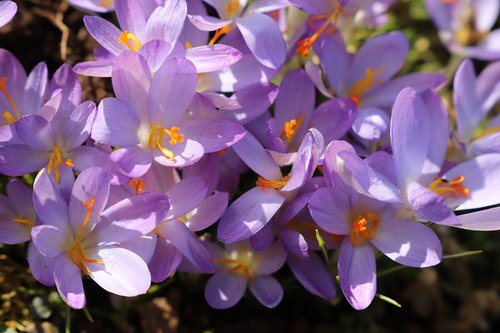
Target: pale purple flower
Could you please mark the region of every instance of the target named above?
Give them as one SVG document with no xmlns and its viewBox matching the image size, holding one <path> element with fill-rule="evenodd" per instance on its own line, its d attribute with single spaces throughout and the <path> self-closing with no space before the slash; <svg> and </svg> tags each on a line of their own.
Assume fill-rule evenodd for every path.
<svg viewBox="0 0 500 333">
<path fill-rule="evenodd" d="M 13 17 L 16 14 L 17 10 L 17 5 L 14 1 L 4 0 L 0 2 L 0 28 L 8 23 Z"/>
<path fill-rule="evenodd" d="M 283 297 L 283 289 L 279 283 L 271 274 L 279 270 L 286 260 L 286 253 L 281 244 L 277 242 L 265 250 L 261 251 L 254 251 L 247 242 L 240 242 L 226 246 L 225 250 L 213 244 L 206 244 L 209 246 L 217 268 L 215 274 L 209 279 L 205 288 L 205 298 L 210 306 L 217 309 L 224 309 L 232 307 L 240 301 L 247 287 L 247 286 L 260 303 L 269 308 L 273 308 L 277 306 Z"/>
<path fill-rule="evenodd" d="M 66 188 L 66 192 L 72 191 L 69 199 L 64 193 L 44 172 L 35 179 L 34 190 L 34 198 L 35 208 L 43 224 L 32 228 L 32 236 L 35 247 L 53 263 L 53 277 L 59 293 L 65 302 L 73 308 L 84 308 L 86 301 L 82 280 L 82 273 L 89 276 L 104 289 L 112 293 L 123 296 L 134 296 L 145 293 L 150 286 L 151 278 L 147 265 L 139 255 L 123 247 L 121 243 L 138 238 L 154 229 L 156 225 L 166 214 L 169 208 L 169 199 L 165 194 L 153 193 L 139 195 L 119 202 L 105 209 L 109 194 L 110 178 L 103 168 L 90 168 L 83 171 L 76 180 L 72 188 Z"/>
</svg>

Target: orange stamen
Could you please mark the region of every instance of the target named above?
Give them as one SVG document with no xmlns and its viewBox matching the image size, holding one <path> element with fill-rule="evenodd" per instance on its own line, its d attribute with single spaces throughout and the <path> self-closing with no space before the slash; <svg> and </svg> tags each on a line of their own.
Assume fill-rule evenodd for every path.
<svg viewBox="0 0 500 333">
<path fill-rule="evenodd" d="M 148 146 L 150 149 L 157 148 L 161 151 L 163 155 L 172 160 L 175 158 L 173 152 L 163 146 L 163 141 L 166 134 L 170 136 L 169 144 L 176 145 L 184 140 L 184 136 L 178 133 L 180 128 L 176 127 L 171 127 L 169 130 L 163 127 L 159 127 L 154 121 L 150 126 L 150 132 L 148 138 Z"/>
<path fill-rule="evenodd" d="M 74 166 L 72 160 L 68 159 L 64 161 L 62 158 L 62 153 L 61 149 L 58 145 L 54 145 L 54 149 L 53 152 L 50 157 L 49 160 L 47 167 L 47 172 L 49 175 L 53 172 L 54 172 L 54 176 L 56 183 L 59 183 L 60 179 L 59 165 L 62 164 L 72 168 Z"/>
<path fill-rule="evenodd" d="M 469 197 L 470 193 L 469 189 L 463 186 L 462 184 L 465 179 L 464 176 L 458 176 L 452 181 L 445 179 L 441 178 L 437 178 L 429 185 L 429 189 L 439 195 L 443 196 L 449 193 L 455 198 L 461 197 Z"/>
<path fill-rule="evenodd" d="M 226 12 L 229 14 L 233 14 L 237 12 L 239 8 L 239 0 L 230 0 L 228 1 L 228 5 L 226 8 Z"/>
<path fill-rule="evenodd" d="M 208 44 L 209 45 L 214 45 L 217 41 L 221 37 L 226 34 L 230 32 L 230 26 L 228 25 L 225 26 L 217 30 L 216 31 L 214 35 Z"/>
<path fill-rule="evenodd" d="M 12 123 L 16 120 L 18 120 L 21 116 L 14 101 L 12 97 L 8 91 L 6 84 L 8 78 L 6 77 L 0 77 L 0 90 L 5 96 L 12 108 L 13 114 L 8 111 L 6 111 L 1 115 L 8 124 Z"/>
<path fill-rule="evenodd" d="M 227 148 L 223 148 L 223 149 L 216 152 L 218 158 L 219 156 L 219 158 L 222 157 L 222 154 L 227 152 L 230 150 Z"/>
<path fill-rule="evenodd" d="M 382 80 L 376 78 L 376 76 L 385 70 L 385 66 L 381 66 L 374 71 L 373 71 L 371 67 L 367 67 L 365 70 L 365 77 L 355 82 L 351 88 L 349 92 L 350 97 L 355 103 L 359 108 L 360 104 L 360 98 L 372 89 L 373 85 L 383 83 Z"/>
<path fill-rule="evenodd" d="M 35 225 L 35 224 L 34 220 L 24 218 L 20 217 L 19 218 L 15 218 L 12 220 L 16 223 L 17 223 L 29 226 L 30 227 L 34 227 Z"/>
<path fill-rule="evenodd" d="M 267 180 L 259 176 L 256 182 L 256 185 L 261 187 L 263 191 L 267 188 L 272 188 L 277 190 L 281 190 L 286 184 L 290 175 L 286 176 L 281 178 L 283 179 L 280 181 Z"/>
<path fill-rule="evenodd" d="M 310 37 L 304 39 L 298 42 L 298 46 L 295 52 L 305 57 L 309 56 L 310 49 L 313 45 L 319 38 L 321 35 L 327 28 L 331 23 L 332 27 L 329 29 L 328 33 L 332 34 L 336 31 L 338 18 L 343 11 L 343 7 L 339 4 L 331 15 L 328 16 L 326 20 L 320 28 Z"/>
<path fill-rule="evenodd" d="M 181 134 L 179 134 L 179 128 L 177 127 L 171 127 L 170 130 L 164 129 L 165 133 L 169 135 L 172 138 L 168 141 L 171 145 L 175 145 L 182 142 L 184 140 L 184 136 Z"/>
<path fill-rule="evenodd" d="M 192 44 L 188 41 L 185 41 L 184 45 L 186 49 L 190 49 L 193 48 Z"/>
<path fill-rule="evenodd" d="M 112 4 L 113 2 L 113 0 L 103 0 L 98 4 L 101 6 L 107 7 L 108 6 Z"/>
<path fill-rule="evenodd" d="M 373 238 L 380 221 L 377 215 L 372 213 L 366 213 L 354 217 L 354 221 L 352 225 L 352 229 L 349 235 L 350 242 L 354 245 L 359 245 L 363 244 L 367 240 L 369 240 Z"/>
<path fill-rule="evenodd" d="M 300 114 L 297 118 L 298 119 L 292 119 L 289 121 L 285 122 L 283 126 L 283 130 L 280 136 L 281 139 L 288 143 L 291 141 L 296 134 L 298 130 L 301 126 L 303 122 L 304 116 L 304 114 Z"/>
<path fill-rule="evenodd" d="M 136 195 L 143 190 L 144 190 L 144 184 L 143 180 L 140 179 L 136 180 L 133 179 L 129 181 L 129 184 L 134 187 L 135 191 L 135 195 Z"/>
<path fill-rule="evenodd" d="M 131 33 L 127 30 L 126 30 L 122 32 L 122 33 L 119 37 L 118 42 L 125 45 L 132 51 L 138 52 L 139 50 L 142 46 L 142 44 L 138 38 L 135 34 Z"/>
</svg>

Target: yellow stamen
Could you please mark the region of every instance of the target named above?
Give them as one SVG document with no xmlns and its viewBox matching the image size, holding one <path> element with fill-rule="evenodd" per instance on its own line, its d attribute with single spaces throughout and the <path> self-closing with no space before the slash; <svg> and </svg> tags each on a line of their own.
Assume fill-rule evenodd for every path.
<svg viewBox="0 0 500 333">
<path fill-rule="evenodd" d="M 86 263 L 104 264 L 104 260 L 95 259 L 88 257 L 83 250 L 81 245 L 82 239 L 83 234 L 90 220 L 90 217 L 93 209 L 94 201 L 94 197 L 89 197 L 88 201 L 84 200 L 82 201 L 83 205 L 87 208 L 87 212 L 83 222 L 78 231 L 75 238 L 76 238 L 74 243 L 70 249 L 69 254 L 70 258 L 81 271 L 85 274 L 90 275 L 91 273 Z"/>
<path fill-rule="evenodd" d="M 169 143 L 173 146 L 181 142 L 183 142 L 184 138 L 183 134 L 179 134 L 179 128 L 174 126 L 169 129 L 163 127 L 159 127 L 154 121 L 150 126 L 150 132 L 148 138 L 148 146 L 150 149 L 157 148 L 161 151 L 163 155 L 172 160 L 175 158 L 173 152 L 163 146 L 163 142 L 165 135 L 169 135 L 170 137 Z"/>
<path fill-rule="evenodd" d="M 2 115 L 2 116 L 6 122 L 10 124 L 21 117 L 14 100 L 8 91 L 6 84 L 8 78 L 6 77 L 0 77 L 0 90 L 5 96 L 12 108 L 13 114 L 9 111 L 5 111 Z"/>
<path fill-rule="evenodd" d="M 226 13 L 230 14 L 234 14 L 238 11 L 239 7 L 239 0 L 228 0 L 228 5 L 226 8 Z"/>
<path fill-rule="evenodd" d="M 327 33 L 332 34 L 336 31 L 338 19 L 343 10 L 343 6 L 339 4 L 336 8 L 331 15 L 328 16 L 326 20 L 320 28 L 310 37 L 304 39 L 298 42 L 298 46 L 295 52 L 305 57 L 309 56 L 310 49 L 313 45 L 327 28 L 331 24 L 332 26 Z"/>
<path fill-rule="evenodd" d="M 445 179 L 441 178 L 437 178 L 429 185 L 429 189 L 439 195 L 443 196 L 449 193 L 455 198 L 461 197 L 468 197 L 470 193 L 469 189 L 463 186 L 462 184 L 465 179 L 464 176 L 458 176 L 452 181 Z"/>
<path fill-rule="evenodd" d="M 281 139 L 285 141 L 285 143 L 289 143 L 293 138 L 302 125 L 304 117 L 303 113 L 296 118 L 298 119 L 292 119 L 289 121 L 285 122 L 283 126 L 283 130 L 280 136 Z"/>
<path fill-rule="evenodd" d="M 385 66 L 379 66 L 374 72 L 370 66 L 365 69 L 365 77 L 355 82 L 351 88 L 349 92 L 351 99 L 355 102 L 358 107 L 360 106 L 360 98 L 372 89 L 373 85 L 383 83 L 383 81 L 379 79 L 376 79 L 376 76 L 385 70 Z"/>
<path fill-rule="evenodd" d="M 73 167 L 73 163 L 71 159 L 68 159 L 64 161 L 62 158 L 62 153 L 60 148 L 58 145 L 54 145 L 54 149 L 53 152 L 50 157 L 49 160 L 47 167 L 47 173 L 50 175 L 53 171 L 56 183 L 59 183 L 60 179 L 59 164 L 63 164 L 69 167 Z"/>
<path fill-rule="evenodd" d="M 366 213 L 364 214 L 355 216 L 353 220 L 352 229 L 349 235 L 350 242 L 354 245 L 359 245 L 363 244 L 367 240 L 369 240 L 373 238 L 380 221 L 377 215 L 373 213 Z"/>
<path fill-rule="evenodd" d="M 138 52 L 139 50 L 142 46 L 142 44 L 138 38 L 135 34 L 131 33 L 127 30 L 126 30 L 124 31 L 123 31 L 118 40 L 119 43 L 126 45 L 129 49 L 133 51 Z"/>
<path fill-rule="evenodd" d="M 218 264 L 222 264 L 227 266 L 227 272 L 232 273 L 239 274 L 245 276 L 247 280 L 252 281 L 253 277 L 256 263 L 253 253 L 245 243 L 240 243 L 237 251 L 231 252 L 229 257 L 221 258 L 214 258 L 214 263 Z"/>
<path fill-rule="evenodd" d="M 267 180 L 259 176 L 256 182 L 256 185 L 261 187 L 263 191 L 267 188 L 272 188 L 277 190 L 281 190 L 286 184 L 288 180 L 290 175 L 289 175 L 282 177 L 282 180 L 280 181 Z"/>
<path fill-rule="evenodd" d="M 34 227 L 35 225 L 35 224 L 34 220 L 24 218 L 20 217 L 19 218 L 15 218 L 12 220 L 16 223 L 17 223 L 29 226 L 30 227 Z"/>
<path fill-rule="evenodd" d="M 113 2 L 113 0 L 102 0 L 99 4 L 100 6 L 104 6 L 105 7 L 110 6 Z"/>
<path fill-rule="evenodd" d="M 226 34 L 230 32 L 230 26 L 228 25 L 225 26 L 217 30 L 216 31 L 214 35 L 210 41 L 208 45 L 214 45 L 217 41 L 221 37 Z"/>
<path fill-rule="evenodd" d="M 171 145 L 175 145 L 179 143 L 183 142 L 184 138 L 185 137 L 181 134 L 179 134 L 179 128 L 177 127 L 171 127 L 169 130 L 165 129 L 164 128 L 165 133 L 169 135 L 172 138 L 168 141 Z"/>
<path fill-rule="evenodd" d="M 194 47 L 192 45 L 189 41 L 185 41 L 185 45 L 184 45 L 186 49 L 190 49 Z"/>
<path fill-rule="evenodd" d="M 143 190 L 144 190 L 144 184 L 143 180 L 140 179 L 136 180 L 133 179 L 129 181 L 129 184 L 134 187 L 136 195 Z"/>
</svg>

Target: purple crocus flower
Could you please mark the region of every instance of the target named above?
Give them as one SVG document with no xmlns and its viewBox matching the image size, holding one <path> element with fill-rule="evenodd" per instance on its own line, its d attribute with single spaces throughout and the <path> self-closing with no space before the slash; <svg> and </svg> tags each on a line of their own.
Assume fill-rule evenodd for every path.
<svg viewBox="0 0 500 333">
<path fill-rule="evenodd" d="M 243 37 L 247 46 L 258 61 L 265 66 L 274 69 L 279 69 L 284 62 L 286 57 L 286 45 L 282 33 L 274 19 L 264 13 L 284 8 L 291 4 L 286 0 L 276 0 L 272 1 L 264 0 L 260 0 L 254 1 L 247 6 L 248 0 L 203 0 L 216 10 L 220 19 L 213 17 L 202 15 L 189 15 L 189 18 L 194 25 L 201 30 L 208 31 L 216 31 L 216 36 L 226 34 L 236 26 Z"/>
<path fill-rule="evenodd" d="M 345 235 L 340 246 L 338 265 L 341 289 L 351 305 L 358 310 L 366 308 L 374 298 L 376 290 L 376 280 L 375 247 L 391 259 L 401 264 L 414 267 L 427 267 L 435 265 L 441 261 L 442 253 L 440 241 L 432 230 L 426 226 L 413 220 L 398 217 L 399 205 L 378 200 L 360 193 L 348 184 L 343 183 L 340 179 L 334 186 L 321 188 L 314 192 L 309 203 L 310 212 L 316 223 L 326 232 L 337 235 Z M 327 149 L 325 160 L 336 160 L 336 143 L 331 143 Z M 324 163 L 325 180 L 339 177 L 334 169 L 330 169 L 329 164 Z M 349 163 L 345 158 L 344 165 Z"/>
<path fill-rule="evenodd" d="M 484 129 L 478 132 L 478 129 L 500 98 L 500 61 L 491 64 L 486 67 L 476 79 L 472 62 L 466 59 L 457 70 L 454 81 L 454 92 L 453 96 L 456 110 L 456 118 L 457 128 L 455 138 L 458 142 L 459 147 L 463 150 L 466 156 L 475 156 L 490 153 L 500 153 L 500 116 L 495 116 L 485 124 Z"/>
<path fill-rule="evenodd" d="M 115 9 L 122 31 L 109 22 L 97 16 L 84 16 L 84 23 L 89 32 L 99 43 L 102 47 L 96 51 L 96 61 L 85 62 L 75 65 L 75 71 L 80 74 L 95 76 L 110 77 L 116 57 L 127 50 L 141 53 L 148 61 L 150 66 L 154 71 L 168 56 L 184 56 L 194 63 L 197 71 L 201 73 L 219 70 L 227 67 L 238 61 L 241 56 L 240 52 L 231 47 L 223 45 L 206 45 L 184 50 L 184 47 L 177 42 L 182 31 L 187 12 L 186 0 L 177 0 L 167 1 L 163 4 L 158 6 L 152 13 L 148 13 L 146 8 L 142 6 L 140 0 L 115 0 Z"/>
<path fill-rule="evenodd" d="M 500 2 L 496 0 L 484 0 L 480 1 L 460 0 L 426 0 L 426 6 L 434 22 L 438 29 L 440 38 L 445 45 L 452 53 L 467 57 L 475 58 L 483 60 L 494 60 L 500 58 L 500 29 L 491 30 L 494 26 L 500 12 Z"/>
<path fill-rule="evenodd" d="M 232 145 L 243 137 L 246 131 L 240 124 L 229 120 L 214 118 L 201 119 L 199 114 L 188 114 L 187 110 L 194 96 L 197 82 L 197 73 L 193 64 L 184 58 L 171 58 L 164 62 L 153 76 L 144 58 L 138 53 L 125 51 L 116 60 L 112 78 L 113 86 L 117 98 L 105 98 L 99 105 L 99 110 L 92 131 L 92 137 L 96 142 L 123 147 L 111 153 L 111 157 L 122 173 L 130 177 L 140 177 L 146 173 L 154 160 L 164 166 L 185 166 L 193 163 L 200 159 L 204 153 L 219 151 Z"/>
<path fill-rule="evenodd" d="M 355 55 L 347 51 L 343 41 L 338 34 L 324 40 L 317 50 L 324 73 L 330 86 L 337 97 L 351 98 L 359 108 L 352 127 L 353 132 L 360 138 L 368 140 L 378 140 L 384 136 L 389 127 L 389 116 L 387 111 L 392 105 L 396 96 L 402 88 L 409 86 L 419 91 L 435 88 L 442 84 L 446 79 L 443 75 L 432 73 L 418 73 L 408 74 L 397 78 L 393 78 L 403 65 L 408 53 L 408 41 L 405 35 L 399 31 L 373 37 L 364 43 Z M 319 87 L 320 91 L 325 91 L 324 87 Z M 374 57 L 373 53 L 381 56 Z M 318 82 L 317 78 L 312 80 Z"/>
<path fill-rule="evenodd" d="M 86 302 L 82 281 L 82 273 L 89 276 L 105 290 L 123 296 L 134 296 L 145 293 L 150 285 L 150 275 L 147 265 L 139 255 L 122 247 L 121 243 L 138 238 L 154 229 L 159 220 L 164 218 L 169 208 L 169 199 L 165 194 L 153 193 L 139 195 L 119 202 L 104 210 L 109 194 L 110 178 L 103 168 L 90 168 L 83 171 L 76 180 L 72 188 L 65 189 L 72 194 L 67 199 L 63 193 L 45 173 L 41 173 L 35 180 L 34 189 L 34 198 L 35 208 L 43 224 L 32 229 L 33 243 L 39 251 L 53 262 L 53 276 L 59 293 L 65 302 L 72 307 L 79 309 L 84 307 Z"/>
<path fill-rule="evenodd" d="M 252 293 L 260 303 L 267 307 L 272 308 L 278 305 L 283 296 L 283 289 L 279 283 L 271 274 L 279 270 L 286 260 L 286 253 L 281 244 L 277 242 L 265 250 L 261 251 L 254 251 L 247 242 L 241 242 L 227 245 L 225 251 L 214 244 L 208 244 L 215 262 L 217 269 L 214 275 L 209 279 L 205 288 L 205 297 L 209 305 L 217 309 L 224 309 L 229 308 L 237 304 L 242 297 L 248 285 Z"/>
<path fill-rule="evenodd" d="M 254 171 L 259 175 L 256 186 L 242 195 L 228 207 L 218 226 L 218 238 L 225 243 L 230 243 L 247 239 L 255 234 L 265 226 L 287 200 L 293 199 L 304 185 L 312 176 L 319 160 L 319 155 L 323 147 L 323 139 L 320 133 L 314 129 L 309 129 L 298 151 L 289 175 L 283 176 L 279 167 L 272 157 L 252 135 L 248 134 L 237 144 L 233 148 L 242 160 Z"/>
<path fill-rule="evenodd" d="M 4 0 L 0 2 L 0 28 L 8 23 L 13 17 L 16 14 L 17 10 L 17 5 L 14 1 Z"/>
</svg>

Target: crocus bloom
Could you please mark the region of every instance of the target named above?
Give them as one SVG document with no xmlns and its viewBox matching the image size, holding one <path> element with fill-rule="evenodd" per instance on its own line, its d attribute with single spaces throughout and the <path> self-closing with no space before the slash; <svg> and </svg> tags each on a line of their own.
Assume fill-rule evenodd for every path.
<svg viewBox="0 0 500 333">
<path fill-rule="evenodd" d="M 165 216 L 169 207 L 169 200 L 165 194 L 153 193 L 140 195 L 121 201 L 106 209 L 110 184 L 110 178 L 103 168 L 90 168 L 83 171 L 76 180 L 72 188 L 66 190 L 72 192 L 68 200 L 46 173 L 41 173 L 34 182 L 34 198 L 35 208 L 43 224 L 32 228 L 32 238 L 37 249 L 54 263 L 53 276 L 59 293 L 65 302 L 73 308 L 83 308 L 86 302 L 82 280 L 82 273 L 89 276 L 105 290 L 123 296 L 134 296 L 145 293 L 150 286 L 151 278 L 147 265 L 137 254 L 122 247 L 121 243 L 135 239 L 153 230 L 159 220 Z"/>
<path fill-rule="evenodd" d="M 247 242 L 241 242 L 230 245 L 227 245 L 225 251 L 211 243 L 209 247 L 212 253 L 217 269 L 215 274 L 209 279 L 205 288 L 205 297 L 209 305 L 217 309 L 225 309 L 234 306 L 242 297 L 248 285 L 252 293 L 260 303 L 267 307 L 272 308 L 278 305 L 282 298 L 283 294 L 283 289 L 279 283 L 271 274 L 279 270 L 286 260 L 286 253 L 281 244 L 277 242 L 266 250 L 260 251 L 256 251 L 251 248 Z"/>
<path fill-rule="evenodd" d="M 463 56 L 475 58 L 483 60 L 494 60 L 500 58 L 500 29 L 491 30 L 494 26 L 500 12 L 500 2 L 496 0 L 484 0 L 480 1 L 460 0 L 426 0 L 426 6 L 434 22 L 438 29 L 440 38 L 447 48 L 453 53 Z"/>
<path fill-rule="evenodd" d="M 488 116 L 488 114 L 496 104 L 500 98 L 500 61 L 491 64 L 486 67 L 476 79 L 472 62 L 466 59 L 460 66 L 457 71 L 454 80 L 454 92 L 453 96 L 456 110 L 456 117 L 457 129 L 455 138 L 458 142 L 459 147 L 462 148 L 466 156 L 475 156 L 487 153 L 500 153 L 500 116 L 497 115 L 487 122 L 483 130 L 478 131 L 480 125 Z"/>
<path fill-rule="evenodd" d="M 193 64 L 184 58 L 172 58 L 164 62 L 151 78 L 151 72 L 144 58 L 138 53 L 127 51 L 117 57 L 112 79 L 113 87 L 117 98 L 105 98 L 99 105 L 99 109 L 92 132 L 92 138 L 97 142 L 122 147 L 111 154 L 112 159 L 117 165 L 121 172 L 130 177 L 140 177 L 146 173 L 154 160 L 162 165 L 179 167 L 191 164 L 200 159 L 204 153 L 219 151 L 230 146 L 242 138 L 246 131 L 240 124 L 229 120 L 213 118 L 201 119 L 195 115 L 188 115 L 187 110 L 195 93 L 197 78 L 197 73 Z"/>
<path fill-rule="evenodd" d="M 147 13 L 139 0 L 115 0 L 115 9 L 122 31 L 109 22 L 97 16 L 84 16 L 84 23 L 89 32 L 99 43 L 103 47 L 96 52 L 96 61 L 85 62 L 75 65 L 75 71 L 80 74 L 86 75 L 107 77 L 111 76 L 114 62 L 117 56 L 127 50 L 140 53 L 147 59 L 152 70 L 156 69 L 155 64 L 161 64 L 168 56 L 184 56 L 194 63 L 196 68 L 200 73 L 213 71 L 225 68 L 238 61 L 241 56 L 240 52 L 231 47 L 223 45 L 206 45 L 184 50 L 184 46 L 178 43 L 178 39 L 182 31 L 187 12 L 186 0 L 178 0 L 166 1 L 163 5 L 159 6 L 151 13 Z"/>
<path fill-rule="evenodd" d="M 384 136 L 389 127 L 389 116 L 387 111 L 392 105 L 396 96 L 402 88 L 409 86 L 419 91 L 437 87 L 445 81 L 445 77 L 439 74 L 429 73 L 418 73 L 408 74 L 397 78 L 393 78 L 403 65 L 408 54 L 408 40 L 402 32 L 394 32 L 381 35 L 368 39 L 361 47 L 355 55 L 348 52 L 340 36 L 336 35 L 325 39 L 320 46 L 316 49 L 325 75 L 330 86 L 337 97 L 351 98 L 358 105 L 358 111 L 352 127 L 353 132 L 361 138 L 369 140 L 378 140 Z M 374 54 L 380 55 L 374 58 Z"/>
<path fill-rule="evenodd" d="M 7 0 L 3 0 L 5 1 L 0 1 L 0 28 L 8 23 L 13 17 L 16 14 L 17 10 L 17 6 L 15 2 Z"/>
</svg>

